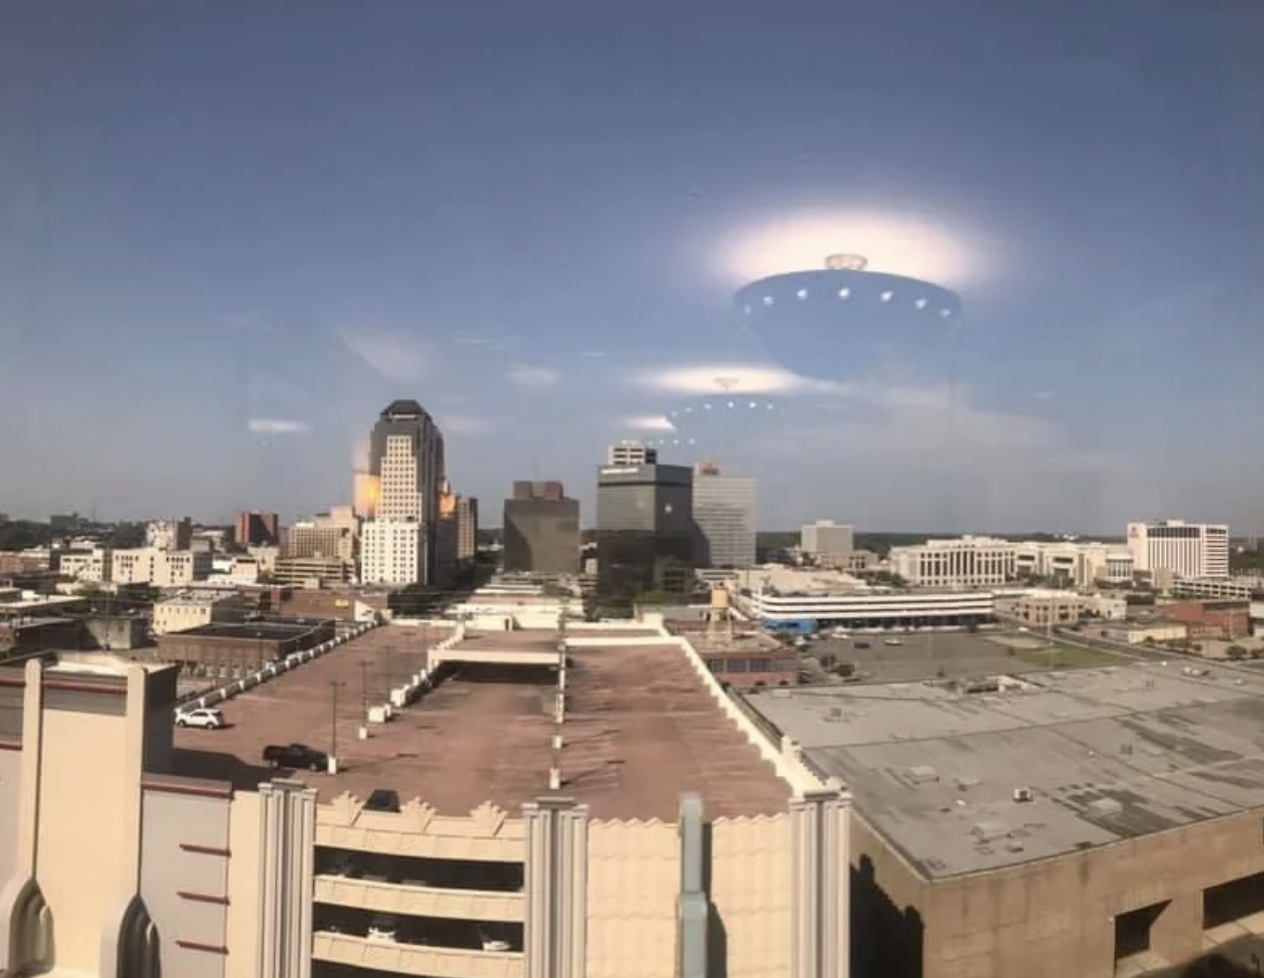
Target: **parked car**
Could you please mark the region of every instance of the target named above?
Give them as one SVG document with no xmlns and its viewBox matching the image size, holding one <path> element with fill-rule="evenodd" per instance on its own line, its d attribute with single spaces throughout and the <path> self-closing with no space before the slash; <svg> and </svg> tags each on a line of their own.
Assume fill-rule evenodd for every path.
<svg viewBox="0 0 1264 978">
<path fill-rule="evenodd" d="M 397 941 L 398 925 L 396 919 L 388 915 L 380 915 L 374 917 L 368 928 L 367 939 L 371 941 L 392 942 Z"/>
<path fill-rule="evenodd" d="M 303 744 L 290 744 L 288 745 L 270 745 L 265 747 L 262 754 L 263 761 L 274 768 L 304 769 L 314 771 L 326 770 L 328 766 L 328 755 Z"/>
<path fill-rule="evenodd" d="M 401 810 L 399 794 L 394 790 L 378 788 L 372 791 L 363 807 L 367 811 L 373 811 L 397 813 Z"/>
<path fill-rule="evenodd" d="M 181 727 L 199 727 L 207 729 L 218 729 L 225 726 L 223 715 L 218 709 L 208 708 L 181 708 L 176 710 L 175 717 L 175 725 Z"/>
</svg>

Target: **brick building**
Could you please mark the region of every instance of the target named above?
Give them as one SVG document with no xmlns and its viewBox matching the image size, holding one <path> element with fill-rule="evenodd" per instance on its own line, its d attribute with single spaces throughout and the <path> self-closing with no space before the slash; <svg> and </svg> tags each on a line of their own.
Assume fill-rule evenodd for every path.
<svg viewBox="0 0 1264 978">
<path fill-rule="evenodd" d="M 1183 601 L 1158 607 L 1157 614 L 1164 619 L 1186 624 L 1189 639 L 1194 641 L 1202 639 L 1234 640 L 1250 634 L 1249 601 Z"/>
<path fill-rule="evenodd" d="M 708 636 L 708 623 L 704 621 L 674 620 L 667 625 L 669 632 L 687 638 L 720 682 L 736 689 L 797 686 L 799 679 L 799 654 L 797 650 L 758 633 L 736 632 L 730 635 Z"/>
<path fill-rule="evenodd" d="M 157 639 L 159 660 L 176 664 L 195 672 L 213 672 L 222 675 L 237 675 L 256 671 L 266 663 L 315 646 L 334 638 L 335 624 L 329 620 L 313 620 L 306 622 L 249 621 L 239 624 L 213 624 L 190 630 L 161 635 Z"/>
<path fill-rule="evenodd" d="M 368 608 L 382 614 L 387 612 L 387 592 L 379 590 L 362 591 L 354 588 L 324 588 L 302 589 L 296 588 L 283 594 L 280 600 L 280 612 L 285 615 L 349 621 L 357 619 L 357 608 Z"/>
</svg>

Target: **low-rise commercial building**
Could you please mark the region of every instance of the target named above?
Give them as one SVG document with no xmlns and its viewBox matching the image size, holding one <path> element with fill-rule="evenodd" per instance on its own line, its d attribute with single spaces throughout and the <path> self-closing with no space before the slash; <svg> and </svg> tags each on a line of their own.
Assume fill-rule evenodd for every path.
<svg viewBox="0 0 1264 978">
<path fill-rule="evenodd" d="M 264 621 L 259 620 L 233 624 L 212 624 L 193 629 L 157 636 L 158 658 L 164 662 L 176 664 L 195 673 L 219 676 L 240 676 L 260 669 L 267 663 L 318 645 L 333 638 L 336 632 L 332 621 L 293 622 L 276 620 Z"/>
<path fill-rule="evenodd" d="M 1188 627 L 1183 623 L 1158 620 L 1144 622 L 1128 622 L 1104 624 L 1100 630 L 1100 635 L 1107 640 L 1131 645 L 1154 644 L 1169 644 L 1183 642 L 1189 638 Z"/>
<path fill-rule="evenodd" d="M 1230 578 L 1173 578 L 1169 591 L 1177 596 L 1205 599 L 1247 601 L 1256 596 L 1264 594 L 1264 578 L 1256 575 L 1243 575 Z"/>
<path fill-rule="evenodd" d="M 1034 627 L 1071 624 L 1086 618 L 1121 620 L 1127 618 L 1128 606 L 1124 598 L 1106 594 L 1086 594 L 1056 589 L 1030 589 L 1018 592 L 998 593 L 995 600 L 996 613 L 1000 617 L 1018 621 Z"/>
<path fill-rule="evenodd" d="M 712 629 L 706 622 L 692 623 L 678 621 L 671 624 L 670 632 L 684 636 L 697 651 L 709 669 L 723 685 L 739 690 L 772 687 L 796 686 L 799 682 L 800 657 L 797 649 L 774 639 L 764 633 L 747 629 Z"/>
<path fill-rule="evenodd" d="M 1248 601 L 1223 600 L 1219 601 L 1186 601 L 1158 604 L 1155 609 L 1156 615 L 1167 621 L 1180 623 L 1186 626 L 1189 640 L 1212 639 L 1231 640 L 1244 637 L 1251 633 Z"/>
<path fill-rule="evenodd" d="M 185 593 L 154 604 L 152 626 L 155 635 L 191 630 L 215 623 L 241 622 L 246 612 L 245 600 L 240 593 L 207 591 Z"/>
<path fill-rule="evenodd" d="M 995 617 L 994 594 L 990 591 L 915 590 L 903 588 L 872 587 L 839 572 L 797 571 L 784 568 L 765 567 L 741 573 L 729 587 L 735 591 L 734 604 L 742 614 L 772 629 L 792 629 L 804 632 L 835 626 L 862 629 L 964 627 L 989 622 Z"/>
<path fill-rule="evenodd" d="M 849 784 L 856 808 L 852 824 L 853 978 L 917 975 L 927 978 L 1109 978 L 1126 975 L 1237 974 L 1236 969 L 1179 970 L 1252 931 L 1264 908 L 1264 849 L 1259 842 L 1264 799 L 1258 732 L 1264 720 L 1264 679 L 1247 669 L 1183 670 L 1154 661 L 1142 664 L 1005 678 L 974 694 L 960 684 L 927 683 L 779 691 L 746 699 L 769 728 L 801 745 L 808 764 Z"/>
<path fill-rule="evenodd" d="M 87 612 L 89 606 L 89 599 L 81 595 L 39 594 L 25 589 L 0 587 L 0 619 L 7 619 L 57 616 L 66 614 Z"/>
<path fill-rule="evenodd" d="M 388 594 L 385 590 L 353 587 L 328 587 L 324 588 L 300 588 L 283 591 L 280 603 L 280 610 L 284 615 L 310 618 L 346 621 L 360 621 L 388 614 Z"/>
<path fill-rule="evenodd" d="M 46 548 L 33 548 L 28 550 L 15 552 L 0 552 L 0 578 L 37 575 L 50 570 L 51 562 L 51 552 Z"/>
<path fill-rule="evenodd" d="M 1125 546 L 1091 541 L 1013 541 L 988 537 L 967 535 L 959 538 L 929 540 L 925 544 L 893 548 L 890 555 L 891 569 L 911 584 L 924 587 L 968 588 L 997 587 L 1023 579 L 1057 581 L 1071 587 L 1086 588 L 1100 583 L 1123 584 L 1133 580 L 1134 558 Z"/>
</svg>

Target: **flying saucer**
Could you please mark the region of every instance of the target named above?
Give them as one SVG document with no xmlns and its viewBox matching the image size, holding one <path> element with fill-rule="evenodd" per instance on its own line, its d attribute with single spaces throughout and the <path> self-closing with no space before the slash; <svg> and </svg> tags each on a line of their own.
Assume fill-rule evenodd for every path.
<svg viewBox="0 0 1264 978">
<path fill-rule="evenodd" d="M 955 321 L 961 314 L 962 304 L 958 294 L 936 283 L 890 272 L 871 271 L 864 256 L 842 252 L 826 255 L 821 268 L 777 274 L 749 283 L 734 296 L 746 329 L 753 334 L 767 357 L 795 375 L 827 379 L 863 375 L 897 366 L 904 368 L 940 368 L 951 347 Z"/>
</svg>

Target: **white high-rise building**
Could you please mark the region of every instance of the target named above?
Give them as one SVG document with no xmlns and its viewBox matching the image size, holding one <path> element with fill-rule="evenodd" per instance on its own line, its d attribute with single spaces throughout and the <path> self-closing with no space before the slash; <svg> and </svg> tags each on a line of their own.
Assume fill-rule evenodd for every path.
<svg viewBox="0 0 1264 978">
<path fill-rule="evenodd" d="M 1134 522 L 1127 525 L 1127 546 L 1133 557 L 1135 570 L 1147 572 L 1168 572 L 1180 578 L 1227 578 L 1229 574 L 1229 526 L 1222 524 L 1193 524 L 1171 519 L 1153 523 Z"/>
<path fill-rule="evenodd" d="M 711 568 L 749 568 L 756 563 L 756 487 L 754 479 L 723 476 L 718 468 L 703 462 L 696 467 L 693 488 L 693 517 L 706 547 L 705 559 Z"/>
<path fill-rule="evenodd" d="M 409 585 L 433 583 L 435 572 L 435 538 L 439 513 L 439 494 L 445 480 L 443 437 L 429 414 L 414 400 L 396 400 L 383 411 L 371 435 L 368 476 L 372 479 L 373 515 L 362 527 L 360 580 L 367 584 Z"/>
<path fill-rule="evenodd" d="M 814 523 L 801 526 L 800 548 L 805 555 L 811 555 L 827 562 L 845 562 L 854 552 L 854 526 L 838 524 L 831 520 L 819 520 Z"/>
<path fill-rule="evenodd" d="M 376 520 L 365 524 L 361 542 L 362 583 L 404 586 L 421 582 L 425 547 L 421 524 L 415 521 Z"/>
<path fill-rule="evenodd" d="M 639 442 L 625 441 L 608 447 L 607 456 L 607 465 L 625 467 L 657 464 L 658 454 L 657 449 L 648 447 Z"/>
</svg>

